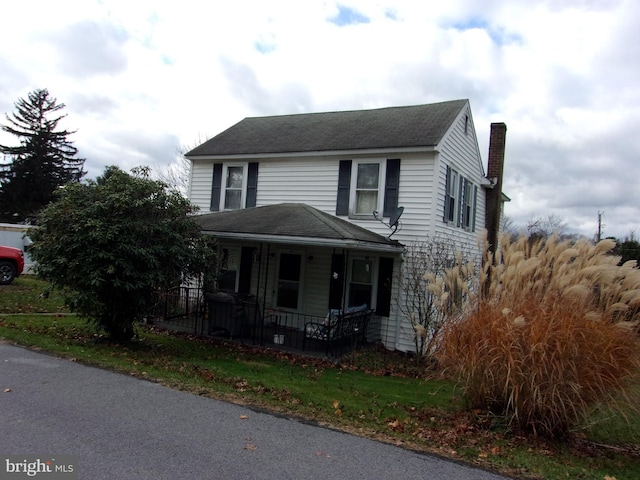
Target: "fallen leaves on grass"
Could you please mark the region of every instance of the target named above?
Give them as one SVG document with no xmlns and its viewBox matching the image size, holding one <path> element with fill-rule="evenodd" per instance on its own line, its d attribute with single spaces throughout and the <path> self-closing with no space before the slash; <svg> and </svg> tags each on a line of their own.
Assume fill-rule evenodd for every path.
<svg viewBox="0 0 640 480">
<path fill-rule="evenodd" d="M 396 432 L 400 432 L 404 431 L 404 426 L 401 421 L 397 420 L 399 419 L 395 419 L 393 420 L 388 422 L 387 425 L 390 429 Z"/>
</svg>

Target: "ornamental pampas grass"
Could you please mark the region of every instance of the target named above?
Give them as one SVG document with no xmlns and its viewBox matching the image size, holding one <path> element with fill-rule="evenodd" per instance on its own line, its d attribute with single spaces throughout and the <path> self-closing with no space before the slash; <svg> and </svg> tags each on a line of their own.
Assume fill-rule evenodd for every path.
<svg viewBox="0 0 640 480">
<path fill-rule="evenodd" d="M 585 240 L 575 242 L 561 241 L 556 237 L 532 243 L 525 236 L 513 241 L 503 236 L 494 265 L 486 254 L 478 291 L 485 294 L 472 296 L 462 318 L 447 324 L 440 350 L 440 361 L 460 380 L 470 407 L 484 409 L 504 416 L 512 426 L 547 436 L 561 436 L 587 417 L 595 403 L 613 401 L 623 393 L 627 382 L 639 369 L 638 342 L 636 328 L 640 307 L 640 272 L 632 262 L 618 267 L 619 258 L 608 254 L 615 244 L 607 239 L 595 245 Z"/>
</svg>

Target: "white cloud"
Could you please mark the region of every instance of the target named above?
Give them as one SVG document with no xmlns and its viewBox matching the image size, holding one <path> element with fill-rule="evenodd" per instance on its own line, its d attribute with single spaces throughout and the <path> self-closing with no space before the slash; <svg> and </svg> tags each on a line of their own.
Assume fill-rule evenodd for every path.
<svg viewBox="0 0 640 480">
<path fill-rule="evenodd" d="M 625 236 L 640 222 L 640 196 L 635 185 L 636 162 L 640 155 L 640 137 L 635 132 L 639 119 L 640 33 L 640 4 L 631 0 L 591 1 L 488 1 L 416 2 L 412 0 L 277 1 L 241 0 L 235 2 L 84 0 L 27 0 L 3 5 L 3 40 L 0 44 L 0 112 L 13 112 L 13 103 L 36 88 L 46 88 L 68 107 L 64 127 L 79 130 L 73 137 L 92 177 L 100 173 L 105 165 L 116 164 L 127 169 L 142 163 L 159 168 L 173 159 L 176 150 L 222 131 L 245 116 L 405 105 L 469 97 L 482 155 L 486 157 L 490 122 L 503 121 L 508 125 L 505 191 L 512 199 L 505 213 L 522 225 L 533 216 L 558 215 L 575 231 L 591 236 L 595 231 L 598 211 L 604 211 L 605 234 Z"/>
</svg>

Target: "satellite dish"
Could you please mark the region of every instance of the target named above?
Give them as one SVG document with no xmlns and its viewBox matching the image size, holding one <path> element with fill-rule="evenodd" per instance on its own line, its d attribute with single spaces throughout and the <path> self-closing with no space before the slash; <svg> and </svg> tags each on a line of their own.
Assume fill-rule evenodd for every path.
<svg viewBox="0 0 640 480">
<path fill-rule="evenodd" d="M 385 223 L 382 218 L 379 218 L 379 211 L 374 211 L 372 212 L 375 219 L 379 221 L 385 225 L 392 230 L 391 234 L 386 238 L 390 238 L 398 230 L 399 226 L 399 220 L 404 210 L 404 207 L 400 206 L 390 215 L 389 224 Z"/>
<path fill-rule="evenodd" d="M 390 217 L 389 224 L 390 227 L 392 228 L 397 225 L 402 214 L 404 210 L 404 206 L 399 206 L 393 213 Z"/>
</svg>

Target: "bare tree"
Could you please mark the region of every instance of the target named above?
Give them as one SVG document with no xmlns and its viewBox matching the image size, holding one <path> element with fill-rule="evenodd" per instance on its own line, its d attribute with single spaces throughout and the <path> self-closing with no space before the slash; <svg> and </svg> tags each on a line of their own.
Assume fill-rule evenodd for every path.
<svg viewBox="0 0 640 480">
<path fill-rule="evenodd" d="M 191 165 L 190 160 L 185 157 L 185 154 L 189 149 L 183 147 L 175 149 L 175 159 L 167 165 L 157 170 L 155 174 L 157 179 L 168 185 L 172 189 L 186 197 L 188 193 L 190 179 Z"/>
<path fill-rule="evenodd" d="M 157 179 L 167 184 L 171 188 L 186 197 L 188 193 L 190 181 L 191 169 L 191 161 L 184 155 L 188 152 L 205 141 L 207 140 L 199 137 L 197 142 L 190 146 L 183 145 L 175 148 L 175 157 L 173 161 L 164 167 L 160 168 L 155 175 Z"/>
<path fill-rule="evenodd" d="M 501 233 L 507 234 L 512 238 L 516 238 L 520 234 L 518 225 L 514 221 L 511 217 L 505 215 L 502 220 L 501 229 Z"/>
<path fill-rule="evenodd" d="M 567 233 L 568 225 L 560 217 L 554 214 L 550 214 L 545 217 L 541 216 L 535 217 L 531 217 L 528 222 L 526 229 L 529 237 L 538 238 L 547 238 L 554 234 L 561 238 L 563 238 Z"/>
</svg>

